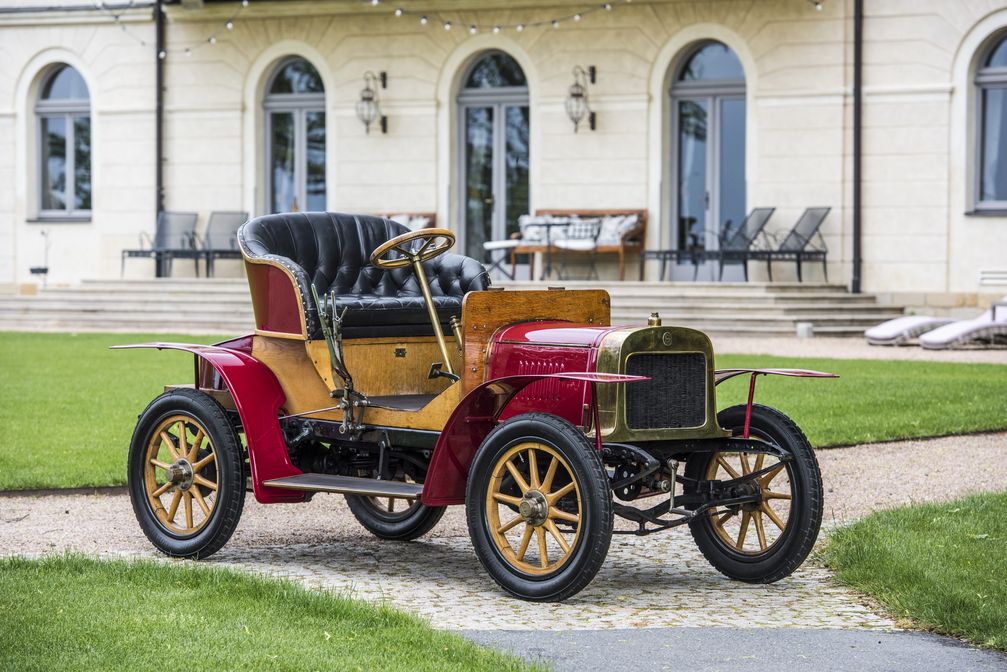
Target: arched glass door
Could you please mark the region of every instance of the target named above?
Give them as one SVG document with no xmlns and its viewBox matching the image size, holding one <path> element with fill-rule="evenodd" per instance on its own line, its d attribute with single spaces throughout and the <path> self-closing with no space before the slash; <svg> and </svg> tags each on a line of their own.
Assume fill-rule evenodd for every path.
<svg viewBox="0 0 1007 672">
<path fill-rule="evenodd" d="M 503 52 L 493 51 L 484 55 L 469 69 L 458 97 L 460 133 L 461 201 L 460 210 L 464 219 L 464 253 L 478 259 L 486 259 L 483 242 L 505 238 L 517 230 L 517 218 L 529 211 L 529 132 L 530 124 L 527 81 L 522 70 L 515 60 Z"/>
<path fill-rule="evenodd" d="M 745 172 L 746 110 L 744 71 L 738 58 L 730 48 L 720 42 L 705 42 L 694 49 L 678 69 L 671 89 L 673 153 L 672 170 L 673 237 L 672 244 L 676 249 L 700 251 L 717 248 L 719 239 L 725 238 L 744 221 L 746 213 L 746 176 Z M 691 260 L 682 256 L 674 272 L 675 279 L 692 279 L 694 271 Z M 729 266 L 725 271 L 724 281 L 740 279 L 741 267 Z M 716 277 L 710 269 L 700 269 L 699 278 Z M 739 272 L 738 278 L 729 276 L 729 272 Z"/>
<path fill-rule="evenodd" d="M 317 70 L 303 58 L 290 58 L 279 64 L 268 82 L 264 101 L 266 136 L 266 207 L 269 212 L 322 211 L 326 210 L 326 170 L 325 103 L 324 88 Z"/>
</svg>

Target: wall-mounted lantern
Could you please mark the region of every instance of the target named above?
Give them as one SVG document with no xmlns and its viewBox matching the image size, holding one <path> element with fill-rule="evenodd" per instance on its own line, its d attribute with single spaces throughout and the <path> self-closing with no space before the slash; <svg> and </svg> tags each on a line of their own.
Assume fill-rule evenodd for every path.
<svg viewBox="0 0 1007 672">
<path fill-rule="evenodd" d="M 574 82 L 570 88 L 565 104 L 566 111 L 574 126 L 576 133 L 582 120 L 587 116 L 590 130 L 596 130 L 596 113 L 590 109 L 588 90 L 588 82 L 593 85 L 596 80 L 596 66 L 588 66 L 587 70 L 578 65 L 573 68 Z"/>
<path fill-rule="evenodd" d="M 360 99 L 356 105 L 356 112 L 359 119 L 365 126 L 365 130 L 368 134 L 371 124 L 379 120 L 382 133 L 387 133 L 387 117 L 381 113 L 379 96 L 377 90 L 379 83 L 381 89 L 387 89 L 387 73 L 383 71 L 376 75 L 368 70 L 364 75 L 365 86 L 360 95 Z"/>
</svg>

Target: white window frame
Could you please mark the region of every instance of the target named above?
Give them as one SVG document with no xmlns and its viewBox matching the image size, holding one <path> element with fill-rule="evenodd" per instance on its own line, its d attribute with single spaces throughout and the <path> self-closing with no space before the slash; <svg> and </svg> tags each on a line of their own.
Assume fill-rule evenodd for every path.
<svg viewBox="0 0 1007 672">
<path fill-rule="evenodd" d="M 264 124 L 265 210 L 270 213 L 274 212 L 272 181 L 272 114 L 277 113 L 291 113 L 294 119 L 294 189 L 299 211 L 303 211 L 307 204 L 307 114 L 320 112 L 326 115 L 325 165 L 328 172 L 329 139 L 327 132 L 327 111 L 325 105 L 325 92 L 289 94 L 274 94 L 270 93 L 276 77 L 293 61 L 305 61 L 314 68 L 313 64 L 301 57 L 290 57 L 278 63 L 267 81 L 263 102 Z M 326 183 L 326 198 L 328 198 L 327 187 Z"/>
<path fill-rule="evenodd" d="M 974 185 L 973 194 L 974 210 L 978 212 L 987 211 L 1007 212 L 1007 200 L 982 200 L 983 165 L 986 130 L 983 115 L 985 104 L 985 93 L 990 90 L 1007 89 L 1007 67 L 984 67 L 980 65 L 974 78 L 975 96 L 975 142 L 973 148 Z M 1002 35 L 981 52 L 980 64 L 984 63 L 997 48 L 1007 40 L 1007 36 Z M 1002 159 L 1007 162 L 1007 155 Z"/>
<path fill-rule="evenodd" d="M 64 68 L 74 68 L 66 64 L 60 64 L 50 68 L 41 82 L 35 107 L 36 145 L 36 154 L 38 158 L 36 204 L 39 219 L 58 219 L 89 220 L 93 210 L 73 208 L 76 201 L 76 162 L 74 117 L 87 117 L 93 133 L 90 104 L 90 98 L 76 99 L 43 99 L 42 94 L 49 83 Z M 43 209 L 44 192 L 47 188 L 45 177 L 46 158 L 45 139 L 43 135 L 43 119 L 64 118 L 65 130 L 65 162 L 64 166 L 66 190 L 64 195 L 65 209 Z M 88 170 L 92 181 L 92 209 L 94 196 L 93 189 L 93 165 Z M 93 152 L 93 141 L 89 151 Z"/>
</svg>

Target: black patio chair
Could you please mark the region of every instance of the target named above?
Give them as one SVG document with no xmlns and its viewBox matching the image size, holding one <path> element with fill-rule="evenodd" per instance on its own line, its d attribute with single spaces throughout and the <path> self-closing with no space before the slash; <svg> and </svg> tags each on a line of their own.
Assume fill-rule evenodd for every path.
<svg viewBox="0 0 1007 672">
<path fill-rule="evenodd" d="M 153 240 L 146 231 L 139 233 L 140 247 L 136 249 L 126 249 L 122 251 L 121 275 L 124 275 L 125 262 L 127 258 L 155 258 L 157 277 L 170 276 L 173 258 L 190 258 L 194 260 L 196 275 L 199 276 L 199 263 L 202 253 L 196 249 L 195 230 L 198 214 L 194 212 L 161 211 L 158 215 Z"/>
<path fill-rule="evenodd" d="M 732 230 L 729 225 L 725 225 L 723 232 L 719 237 L 719 250 L 706 253 L 708 259 L 716 259 L 719 264 L 719 280 L 723 279 L 724 265 L 730 263 L 741 263 L 744 271 L 744 280 L 748 281 L 748 262 L 750 253 L 754 250 L 753 246 L 762 234 L 776 208 L 770 207 L 752 209 L 738 228 Z"/>
<path fill-rule="evenodd" d="M 772 261 L 795 261 L 798 279 L 802 283 L 802 263 L 806 261 L 821 261 L 826 283 L 828 279 L 826 259 L 828 250 L 820 231 L 822 225 L 831 207 L 812 207 L 805 210 L 794 226 L 774 249 L 749 251 L 748 259 L 767 261 L 768 280 L 772 281 Z M 817 239 L 819 245 L 812 247 L 813 239 Z M 774 236 L 767 234 L 773 240 Z"/>
<path fill-rule="evenodd" d="M 207 277 L 213 277 L 215 259 L 241 259 L 241 253 L 237 243 L 237 230 L 248 218 L 248 213 L 244 211 L 213 211 L 210 215 L 205 233 L 203 238 L 201 251 L 205 259 Z"/>
</svg>

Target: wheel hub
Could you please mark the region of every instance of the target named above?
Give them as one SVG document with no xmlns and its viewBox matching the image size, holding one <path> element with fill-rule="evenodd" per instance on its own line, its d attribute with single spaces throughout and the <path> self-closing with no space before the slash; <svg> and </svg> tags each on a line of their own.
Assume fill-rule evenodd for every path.
<svg viewBox="0 0 1007 672">
<path fill-rule="evenodd" d="M 523 497 L 519 506 L 519 513 L 525 521 L 534 526 L 540 526 L 547 520 L 549 508 L 547 499 L 544 494 L 537 490 L 529 490 Z"/>
<path fill-rule="evenodd" d="M 165 470 L 167 480 L 176 486 L 181 490 L 187 490 L 191 487 L 193 480 L 193 469 L 191 463 L 184 458 L 180 458 Z"/>
</svg>

